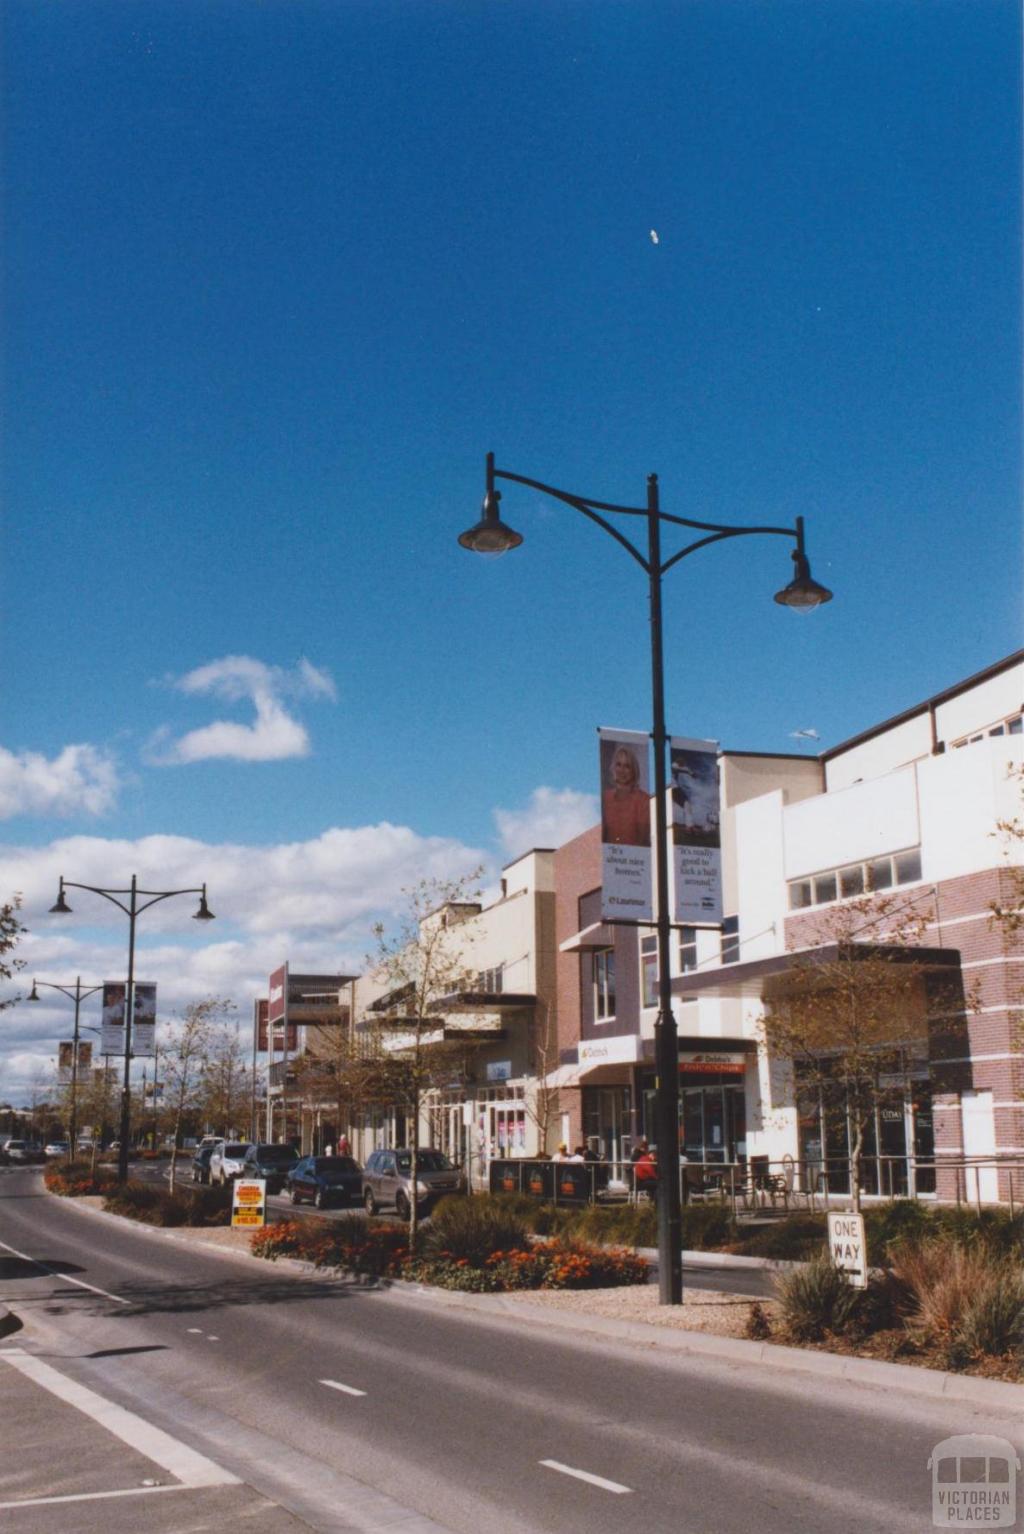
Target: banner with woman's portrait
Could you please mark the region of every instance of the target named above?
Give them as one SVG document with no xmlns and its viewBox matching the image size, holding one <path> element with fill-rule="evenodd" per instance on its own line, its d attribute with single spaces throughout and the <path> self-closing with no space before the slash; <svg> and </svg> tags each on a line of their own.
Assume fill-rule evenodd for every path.
<svg viewBox="0 0 1024 1534">
<path fill-rule="evenodd" d="M 653 918 L 651 845 L 651 807 L 649 781 L 649 735 L 603 728 L 599 730 L 602 824 L 602 919 L 648 922 Z"/>
<path fill-rule="evenodd" d="M 102 996 L 101 1037 L 101 1053 L 106 1056 L 123 1056 L 125 1049 L 125 1002 L 126 986 L 125 982 L 104 982 Z"/>
<path fill-rule="evenodd" d="M 674 886 L 674 921 L 690 925 L 718 925 L 723 920 L 718 742 L 673 737 L 670 742 L 670 767 Z"/>
</svg>

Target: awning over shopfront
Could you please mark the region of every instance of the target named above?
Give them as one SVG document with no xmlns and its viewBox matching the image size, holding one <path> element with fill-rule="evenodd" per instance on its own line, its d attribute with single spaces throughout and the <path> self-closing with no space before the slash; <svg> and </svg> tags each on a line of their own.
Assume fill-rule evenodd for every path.
<svg viewBox="0 0 1024 1534">
<path fill-rule="evenodd" d="M 958 950 L 894 945 L 832 943 L 758 960 L 725 965 L 703 972 L 691 972 L 672 979 L 672 995 L 680 999 L 698 998 L 702 996 L 762 999 L 766 981 L 789 973 L 798 959 L 801 964 L 824 965 L 847 959 L 854 961 L 881 957 L 895 963 L 914 963 L 927 972 L 952 974 L 960 967 L 961 957 Z"/>
<path fill-rule="evenodd" d="M 559 951 L 563 953 L 579 953 L 610 948 L 614 943 L 614 928 L 602 922 L 588 925 L 559 944 Z"/>
<path fill-rule="evenodd" d="M 428 1011 L 433 1012 L 458 1013 L 497 1013 L 534 1007 L 537 1000 L 535 993 L 468 991 L 456 991 L 436 999 L 429 1004 Z"/>
</svg>

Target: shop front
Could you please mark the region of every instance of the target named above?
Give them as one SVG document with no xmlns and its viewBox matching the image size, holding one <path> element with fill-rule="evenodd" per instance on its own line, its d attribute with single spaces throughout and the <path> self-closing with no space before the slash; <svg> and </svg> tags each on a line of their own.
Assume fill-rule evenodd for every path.
<svg viewBox="0 0 1024 1534">
<path fill-rule="evenodd" d="M 688 1162 L 714 1164 L 743 1164 L 747 1159 L 745 1078 L 747 1062 L 751 1057 L 748 1047 L 731 1049 L 679 1050 L 679 1118 L 680 1150 Z M 656 1079 L 653 1071 L 643 1071 L 640 1083 L 643 1111 L 644 1132 L 650 1139 L 654 1135 Z"/>
</svg>

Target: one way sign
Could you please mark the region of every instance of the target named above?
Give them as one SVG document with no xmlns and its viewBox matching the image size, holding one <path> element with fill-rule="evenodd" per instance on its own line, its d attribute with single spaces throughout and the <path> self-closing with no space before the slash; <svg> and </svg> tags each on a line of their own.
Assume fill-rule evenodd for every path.
<svg viewBox="0 0 1024 1534">
<path fill-rule="evenodd" d="M 843 1274 L 853 1287 L 862 1288 L 867 1287 L 867 1264 L 865 1223 L 862 1215 L 836 1212 L 828 1212 L 828 1248 L 831 1261 Z"/>
</svg>

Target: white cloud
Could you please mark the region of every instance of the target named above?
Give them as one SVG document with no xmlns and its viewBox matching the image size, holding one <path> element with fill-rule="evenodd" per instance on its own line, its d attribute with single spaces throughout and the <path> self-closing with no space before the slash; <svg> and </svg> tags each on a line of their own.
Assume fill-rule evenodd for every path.
<svg viewBox="0 0 1024 1534">
<path fill-rule="evenodd" d="M 533 847 L 559 847 L 596 823 L 600 814 L 597 796 L 570 789 L 556 790 L 543 785 L 534 790 L 526 807 L 518 810 L 494 809 L 494 819 L 503 848 L 510 857 L 516 857 Z"/>
<path fill-rule="evenodd" d="M 53 760 L 33 752 L 13 753 L 0 746 L 0 818 L 27 815 L 65 817 L 81 813 L 100 816 L 110 811 L 116 800 L 119 782 L 115 760 L 110 754 L 87 744 L 67 745 Z"/>
<path fill-rule="evenodd" d="M 169 685 L 188 696 L 214 696 L 230 702 L 251 701 L 256 717 L 250 725 L 222 719 L 173 739 L 167 726 L 157 730 L 147 746 L 147 760 L 156 765 L 177 765 L 218 758 L 245 761 L 272 761 L 307 756 L 311 748 L 305 727 L 285 708 L 282 698 L 337 698 L 331 675 L 303 658 L 293 671 L 271 666 L 250 656 L 232 655 L 208 663 L 178 678 L 169 678 Z"/>
<path fill-rule="evenodd" d="M 372 925 L 404 912 L 403 891 L 423 877 L 461 877 L 487 860 L 481 851 L 450 838 L 422 836 L 410 828 L 384 823 L 372 826 L 334 827 L 307 841 L 272 845 L 212 844 L 166 834 L 131 841 L 82 836 L 63 838 L 43 847 L 0 846 L 0 901 L 19 890 L 23 897 L 21 917 L 28 931 L 16 950 L 27 966 L 2 994 L 26 993 L 33 977 L 64 985 L 80 974 L 85 985 L 123 977 L 127 960 L 128 920 L 112 903 L 84 890 L 66 889 L 72 916 L 49 916 L 61 874 L 77 884 L 126 888 L 135 873 L 140 887 L 153 891 L 208 886 L 209 903 L 217 918 L 213 925 L 191 921 L 197 898 L 185 895 L 161 902 L 142 914 L 137 925 L 136 971 L 141 979 L 157 981 L 161 1018 L 201 997 L 216 995 L 233 999 L 244 1031 L 251 1019 L 253 997 L 265 993 L 268 972 L 286 959 L 295 971 L 360 973 L 373 946 Z M 23 1101 L 37 1069 L 46 1069 L 59 1039 L 69 1037 L 73 1009 L 55 993 L 40 991 L 40 1003 L 18 1005 L 0 1015 L 0 1100 Z M 98 997 L 83 1006 L 83 1022 L 96 1023 Z"/>
</svg>

